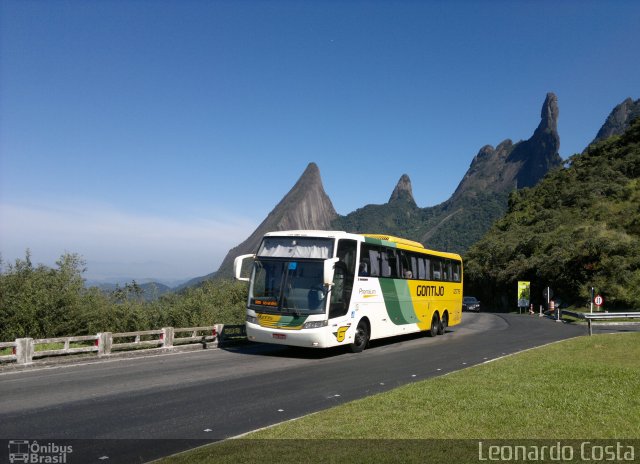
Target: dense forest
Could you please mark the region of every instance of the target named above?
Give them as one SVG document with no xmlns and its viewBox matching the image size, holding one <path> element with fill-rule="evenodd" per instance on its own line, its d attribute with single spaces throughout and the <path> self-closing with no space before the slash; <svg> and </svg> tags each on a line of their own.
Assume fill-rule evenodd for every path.
<svg viewBox="0 0 640 464">
<path fill-rule="evenodd" d="M 591 146 L 583 153 L 570 157 L 567 168 L 554 170 L 535 187 L 516 191 L 510 195 L 508 213 L 495 223 L 489 232 L 469 250 L 466 257 L 465 292 L 479 296 L 488 303 L 505 307 L 515 306 L 517 280 L 523 280 L 532 282 L 532 298 L 535 303 L 540 303 L 543 288 L 549 285 L 562 300 L 582 306 L 588 301 L 590 286 L 605 297 L 607 308 L 636 308 L 640 306 L 640 118 L 622 135 L 613 137 Z"/>
<path fill-rule="evenodd" d="M 245 282 L 223 281 L 206 281 L 200 286 L 187 289 L 182 292 L 164 295 L 153 301 L 146 301 L 144 290 L 134 282 L 110 292 L 105 292 L 95 287 L 85 288 L 82 275 L 86 267 L 80 256 L 68 253 L 61 256 L 54 267 L 32 264 L 29 251 L 24 258 L 3 266 L 0 275 L 0 341 L 11 341 L 19 337 L 48 338 L 62 336 L 94 334 L 105 331 L 118 332 L 145 330 L 166 327 L 186 327 L 212 325 L 218 323 L 235 324 L 244 323 L 247 286 Z"/>
</svg>

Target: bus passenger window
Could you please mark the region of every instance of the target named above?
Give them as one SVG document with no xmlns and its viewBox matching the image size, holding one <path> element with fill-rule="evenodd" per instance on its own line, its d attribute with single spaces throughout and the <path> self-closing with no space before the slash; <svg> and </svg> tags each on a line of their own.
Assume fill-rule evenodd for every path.
<svg viewBox="0 0 640 464">
<path fill-rule="evenodd" d="M 380 254 L 378 250 L 374 248 L 369 246 L 363 245 L 361 252 L 361 262 L 368 262 L 368 268 L 369 276 L 374 277 L 378 277 L 380 274 Z"/>
<path fill-rule="evenodd" d="M 461 280 L 460 274 L 461 275 L 460 269 L 461 267 L 459 262 L 455 262 L 453 266 L 453 281 L 456 282 L 460 282 Z"/>
<path fill-rule="evenodd" d="M 438 259 L 432 258 L 431 261 L 432 279 L 435 280 L 441 280 L 442 278 L 442 264 L 440 260 Z"/>
<path fill-rule="evenodd" d="M 384 277 L 388 277 L 391 275 L 391 271 L 388 259 L 388 257 L 387 253 L 383 252 L 381 255 L 381 276 Z"/>
<path fill-rule="evenodd" d="M 406 279 L 412 279 L 414 275 L 414 273 L 412 270 L 410 262 L 410 256 L 405 252 L 400 252 L 401 260 L 402 277 Z"/>
<path fill-rule="evenodd" d="M 391 249 L 385 249 L 381 254 L 381 273 L 382 277 L 398 278 L 398 261 L 396 255 L 395 250 Z"/>
<path fill-rule="evenodd" d="M 367 258 L 363 258 L 365 259 L 362 259 L 359 265 L 359 271 L 358 275 L 361 276 L 369 276 L 370 262 L 371 261 Z"/>
<path fill-rule="evenodd" d="M 418 266 L 417 262 L 418 260 L 417 256 L 411 254 L 410 258 L 411 264 L 412 278 L 417 278 L 418 276 Z"/>
<path fill-rule="evenodd" d="M 418 258 L 418 278 L 424 280 L 427 278 L 427 275 L 425 267 L 425 259 L 423 258 Z"/>
</svg>

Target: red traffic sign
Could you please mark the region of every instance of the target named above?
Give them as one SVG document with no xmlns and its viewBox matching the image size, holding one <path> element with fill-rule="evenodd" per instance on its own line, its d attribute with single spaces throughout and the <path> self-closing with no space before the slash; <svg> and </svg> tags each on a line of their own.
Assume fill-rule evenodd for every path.
<svg viewBox="0 0 640 464">
<path fill-rule="evenodd" d="M 604 303 L 604 298 L 599 294 L 595 296 L 594 300 L 594 304 L 599 307 L 603 305 Z"/>
</svg>

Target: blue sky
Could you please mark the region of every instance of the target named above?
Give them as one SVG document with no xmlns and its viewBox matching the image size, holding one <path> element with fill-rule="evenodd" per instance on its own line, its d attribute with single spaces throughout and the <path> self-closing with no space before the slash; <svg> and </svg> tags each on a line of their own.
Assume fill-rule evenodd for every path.
<svg viewBox="0 0 640 464">
<path fill-rule="evenodd" d="M 561 153 L 564 158 L 581 151 L 591 141 L 613 107 L 628 97 L 640 98 L 640 1 L 271 1 L 119 0 L 45 1 L 3 0 L 0 4 L 0 250 L 5 263 L 21 257 L 29 247 L 35 261 L 50 265 L 65 251 L 80 253 L 88 263 L 87 279 L 115 277 L 182 279 L 215 271 L 228 250 L 245 239 L 294 184 L 311 160 L 319 164 L 326 192 L 342 215 L 368 203 L 385 203 L 402 173 L 410 175 L 417 203 L 426 208 L 449 198 L 482 145 L 529 138 L 539 121 L 541 104 L 549 90 L 559 96 Z"/>
</svg>

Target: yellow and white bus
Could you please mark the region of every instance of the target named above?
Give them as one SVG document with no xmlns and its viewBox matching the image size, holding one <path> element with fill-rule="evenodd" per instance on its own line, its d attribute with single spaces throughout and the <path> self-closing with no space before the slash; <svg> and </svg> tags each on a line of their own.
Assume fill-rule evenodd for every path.
<svg viewBox="0 0 640 464">
<path fill-rule="evenodd" d="M 425 249 L 420 243 L 391 236 L 376 234 L 354 234 L 337 231 L 301 231 L 272 232 L 265 235 L 256 254 L 238 256 L 234 261 L 234 270 L 237 279 L 249 282 L 246 323 L 247 335 L 250 341 L 306 347 L 324 348 L 348 344 L 353 352 L 362 352 L 370 340 L 423 331 L 432 336 L 445 333 L 447 327 L 461 323 L 462 309 L 463 268 L 460 255 Z M 254 259 L 250 277 L 240 277 L 244 259 Z"/>
</svg>

